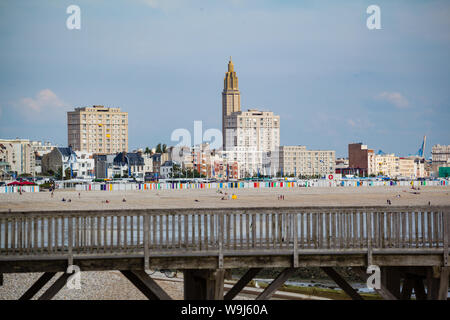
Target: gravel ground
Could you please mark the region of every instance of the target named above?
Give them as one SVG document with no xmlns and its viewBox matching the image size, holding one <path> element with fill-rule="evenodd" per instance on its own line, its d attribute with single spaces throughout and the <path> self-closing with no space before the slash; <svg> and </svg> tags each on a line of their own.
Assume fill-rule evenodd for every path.
<svg viewBox="0 0 450 320">
<path fill-rule="evenodd" d="M 147 298 L 118 271 L 109 271 L 105 272 L 81 272 L 81 289 L 68 289 L 66 286 L 52 299 L 57 300 L 144 300 Z M 16 273 L 14 274 L 4 274 L 4 281 L 3 286 L 0 286 L 0 300 L 17 300 L 41 275 L 41 273 Z M 156 282 L 174 299 L 179 300 L 183 299 L 183 282 L 162 281 L 158 280 Z M 33 299 L 37 298 L 63 273 L 59 273 L 53 277 L 51 281 L 38 292 Z"/>
</svg>

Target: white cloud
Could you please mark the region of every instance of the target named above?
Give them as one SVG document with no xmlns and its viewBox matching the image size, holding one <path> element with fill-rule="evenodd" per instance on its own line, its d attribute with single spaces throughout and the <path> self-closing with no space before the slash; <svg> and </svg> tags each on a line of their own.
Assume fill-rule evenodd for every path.
<svg viewBox="0 0 450 320">
<path fill-rule="evenodd" d="M 395 107 L 403 109 L 409 107 L 409 103 L 408 101 L 401 93 L 397 92 L 382 92 L 376 97 L 379 99 L 387 101 L 395 106 Z"/>
<path fill-rule="evenodd" d="M 349 119 L 347 120 L 347 124 L 353 128 L 357 129 L 374 127 L 374 124 L 368 120 L 362 119 L 356 118 L 358 119 Z"/>
<path fill-rule="evenodd" d="M 64 106 L 65 104 L 54 92 L 49 89 L 45 89 L 38 92 L 34 99 L 28 97 L 20 99 L 16 105 L 20 108 L 26 111 L 33 111 L 39 113 L 50 110 L 58 109 Z"/>
</svg>

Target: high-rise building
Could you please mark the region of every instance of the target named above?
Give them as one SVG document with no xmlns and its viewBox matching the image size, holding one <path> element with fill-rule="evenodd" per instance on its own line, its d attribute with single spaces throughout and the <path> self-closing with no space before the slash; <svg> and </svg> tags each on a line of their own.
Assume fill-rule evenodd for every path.
<svg viewBox="0 0 450 320">
<path fill-rule="evenodd" d="M 367 175 L 376 174 L 375 154 L 373 149 L 368 149 L 367 145 L 363 145 L 362 143 L 353 143 L 348 145 L 349 164 L 349 168 L 354 172 L 358 174 Z"/>
<path fill-rule="evenodd" d="M 322 176 L 336 173 L 335 172 L 336 161 L 335 158 L 335 151 L 331 150 L 307 150 L 305 146 L 279 146 L 279 153 L 280 173 L 283 175 L 294 175 L 295 177 L 304 176 L 315 176 L 317 175 Z"/>
<path fill-rule="evenodd" d="M 240 92 L 238 86 L 238 78 L 234 70 L 234 66 L 230 56 L 230 60 L 228 64 L 228 72 L 226 72 L 224 79 L 224 88 L 222 94 L 222 124 L 223 144 L 224 150 L 226 145 L 225 118 L 235 112 L 241 111 L 240 98 Z"/>
<path fill-rule="evenodd" d="M 12 173 L 16 175 L 27 174 L 35 174 L 35 155 L 34 151 L 32 147 L 32 143 L 27 139 L 0 139 L 0 162 L 7 164 L 9 169 Z"/>
<path fill-rule="evenodd" d="M 450 145 L 441 145 L 437 144 L 439 145 L 433 145 L 432 150 L 432 164 L 431 168 L 433 176 L 438 176 L 439 174 L 439 168 L 444 167 L 450 167 Z"/>
<path fill-rule="evenodd" d="M 68 144 L 72 149 L 100 154 L 107 154 L 116 153 L 124 151 L 128 152 L 128 113 L 120 111 L 120 108 L 109 108 L 102 106 L 94 106 L 92 107 L 75 108 L 75 111 L 67 112 L 68 120 Z"/>
<path fill-rule="evenodd" d="M 228 162 L 238 161 L 239 165 L 240 177 L 251 176 L 256 174 L 267 175 L 275 175 L 278 168 L 278 148 L 280 144 L 280 117 L 269 111 L 261 111 L 254 109 L 250 109 L 247 111 L 241 111 L 240 100 L 240 93 L 238 87 L 238 81 L 231 58 L 230 60 L 224 81 L 224 90 L 222 94 L 222 100 L 223 120 L 222 125 L 224 157 Z"/>
</svg>

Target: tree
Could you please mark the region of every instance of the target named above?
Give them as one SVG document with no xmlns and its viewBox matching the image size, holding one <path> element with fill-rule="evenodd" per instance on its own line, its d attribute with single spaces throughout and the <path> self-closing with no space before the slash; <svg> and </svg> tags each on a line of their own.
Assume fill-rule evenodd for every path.
<svg viewBox="0 0 450 320">
<path fill-rule="evenodd" d="M 158 145 L 157 143 L 156 149 L 156 153 L 162 153 L 161 144 L 160 142 Z"/>
<path fill-rule="evenodd" d="M 58 169 L 55 175 L 55 179 L 58 180 L 62 180 L 62 173 L 63 175 L 62 167 L 58 167 Z"/>
<path fill-rule="evenodd" d="M 148 147 L 146 147 L 144 153 L 147 154 L 152 155 L 152 150 Z"/>
<path fill-rule="evenodd" d="M 71 170 L 70 168 L 66 168 L 66 170 L 64 172 L 64 180 L 70 180 L 71 178 Z"/>
<path fill-rule="evenodd" d="M 166 144 L 163 144 L 162 147 L 162 153 L 166 153 L 167 149 L 167 148 Z"/>
</svg>

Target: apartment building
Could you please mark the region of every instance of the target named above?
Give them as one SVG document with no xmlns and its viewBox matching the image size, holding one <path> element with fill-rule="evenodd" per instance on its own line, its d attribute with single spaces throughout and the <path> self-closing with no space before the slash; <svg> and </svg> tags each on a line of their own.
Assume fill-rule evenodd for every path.
<svg viewBox="0 0 450 320">
<path fill-rule="evenodd" d="M 75 150 L 83 151 L 101 154 L 109 154 L 121 152 L 128 150 L 128 112 L 122 112 L 120 108 L 109 108 L 102 106 L 94 106 L 90 107 L 75 108 L 75 111 L 67 112 L 68 122 L 68 144 Z"/>
<path fill-rule="evenodd" d="M 279 157 L 280 173 L 283 175 L 293 175 L 297 177 L 302 176 L 315 176 L 317 175 L 322 176 L 335 173 L 336 160 L 335 159 L 335 151 L 331 150 L 307 150 L 305 146 L 279 146 Z"/>
<path fill-rule="evenodd" d="M 8 169 L 13 175 L 30 174 L 35 174 L 35 154 L 31 144 L 30 140 L 26 139 L 0 139 L 0 162 L 4 163 L 4 168 L 8 168 Z"/>
</svg>

